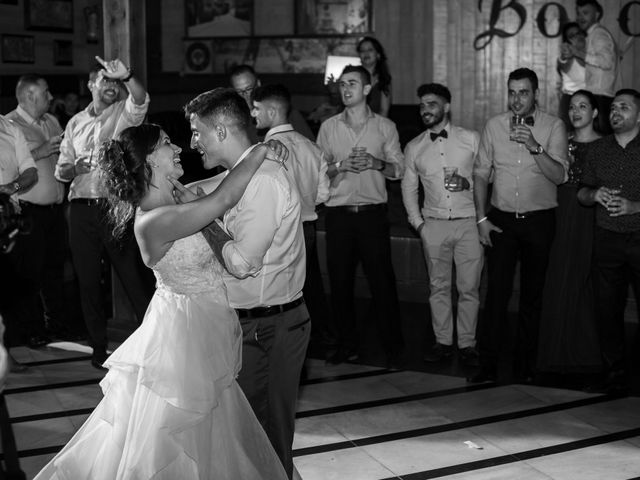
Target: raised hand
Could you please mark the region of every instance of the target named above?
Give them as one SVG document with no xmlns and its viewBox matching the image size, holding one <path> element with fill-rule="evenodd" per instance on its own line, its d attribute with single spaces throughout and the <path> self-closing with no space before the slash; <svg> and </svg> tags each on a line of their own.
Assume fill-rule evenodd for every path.
<svg viewBox="0 0 640 480">
<path fill-rule="evenodd" d="M 182 184 L 175 178 L 171 176 L 167 176 L 168 181 L 174 186 L 173 195 L 174 199 L 177 204 L 187 203 L 195 200 L 205 195 L 205 193 L 203 189 L 198 186 L 195 193 L 190 189 L 186 187 Z"/>
<path fill-rule="evenodd" d="M 102 74 L 105 78 L 117 80 L 121 80 L 129 77 L 130 73 L 130 69 L 126 66 L 123 63 L 120 59 L 110 60 L 112 61 L 106 61 L 99 56 L 95 56 L 95 59 L 103 66 L 105 70 Z"/>
<path fill-rule="evenodd" d="M 288 149 L 280 141 L 273 139 L 271 139 L 263 143 L 268 147 L 265 159 L 279 163 L 286 171 L 287 169 L 285 162 L 287 161 L 289 153 Z"/>
</svg>

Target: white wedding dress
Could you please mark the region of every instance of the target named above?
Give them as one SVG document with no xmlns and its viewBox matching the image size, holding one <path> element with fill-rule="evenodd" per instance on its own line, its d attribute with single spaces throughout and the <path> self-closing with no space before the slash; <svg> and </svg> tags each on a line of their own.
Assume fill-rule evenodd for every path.
<svg viewBox="0 0 640 480">
<path fill-rule="evenodd" d="M 153 268 L 158 286 L 141 326 L 105 361 L 109 371 L 101 383 L 104 397 L 85 423 L 56 457 L 37 475 L 35 480 L 51 479 L 134 480 L 152 479 L 181 480 L 199 479 L 266 480 L 287 479 L 286 474 L 268 439 L 235 379 L 241 366 L 242 331 L 234 310 L 230 308 L 222 278 L 222 269 L 200 233 L 177 241 Z"/>
</svg>

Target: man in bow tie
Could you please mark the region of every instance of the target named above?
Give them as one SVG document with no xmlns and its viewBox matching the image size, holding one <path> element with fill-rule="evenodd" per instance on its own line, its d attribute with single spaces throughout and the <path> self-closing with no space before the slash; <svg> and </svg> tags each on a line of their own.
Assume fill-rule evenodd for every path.
<svg viewBox="0 0 640 480">
<path fill-rule="evenodd" d="M 457 326 L 457 342 L 459 358 L 467 365 L 477 365 L 478 355 L 475 349 L 475 335 L 479 303 L 479 289 L 483 260 L 483 251 L 479 241 L 475 220 L 475 210 L 471 178 L 475 156 L 478 150 L 479 136 L 477 132 L 452 125 L 449 121 L 451 94 L 447 86 L 434 83 L 420 86 L 417 91 L 421 116 L 427 130 L 407 144 L 405 151 L 405 173 L 402 183 L 402 193 L 410 224 L 416 229 L 422 241 L 430 278 L 430 302 L 432 322 L 436 342 L 423 358 L 428 362 L 435 362 L 453 356 L 453 313 L 451 293 L 452 275 L 452 262 L 456 267 L 456 286 L 458 291 Z M 418 195 L 419 180 L 423 187 L 424 197 L 423 207 L 420 211 Z"/>
<path fill-rule="evenodd" d="M 567 138 L 564 124 L 560 119 L 539 110 L 536 105 L 539 92 L 537 74 L 528 68 L 520 68 L 510 73 L 508 80 L 508 104 L 510 111 L 498 115 L 488 120 L 483 131 L 473 173 L 474 195 L 480 242 L 488 249 L 488 287 L 483 318 L 480 324 L 479 339 L 481 371 L 469 380 L 477 382 L 496 379 L 498 358 L 504 336 L 510 353 L 514 354 L 516 380 L 532 381 L 536 362 L 538 330 L 543 288 L 549 253 L 555 230 L 556 187 L 565 180 L 567 168 Z M 511 296 L 516 264 L 520 260 L 520 293 L 518 318 L 514 341 L 506 340 L 508 303 Z M 492 175 L 493 186 L 489 209 L 487 209 L 488 184 Z"/>
<path fill-rule="evenodd" d="M 370 287 L 381 342 L 385 348 L 389 365 L 399 366 L 403 341 L 394 271 L 392 265 L 389 226 L 386 209 L 387 203 L 386 179 L 395 180 L 402 178 L 404 161 L 395 124 L 388 119 L 372 112 L 365 101 L 371 89 L 371 76 L 364 67 L 348 65 L 343 71 L 338 83 L 342 101 L 345 106 L 344 111 L 324 121 L 320 128 L 317 142 L 327 156 L 328 168 L 327 173 L 330 179 L 330 196 L 326 203 L 326 224 L 327 258 L 334 318 L 336 323 L 339 349 L 329 360 L 332 364 L 356 359 L 358 355 L 354 298 L 354 283 L 357 264 L 361 262 Z"/>
</svg>

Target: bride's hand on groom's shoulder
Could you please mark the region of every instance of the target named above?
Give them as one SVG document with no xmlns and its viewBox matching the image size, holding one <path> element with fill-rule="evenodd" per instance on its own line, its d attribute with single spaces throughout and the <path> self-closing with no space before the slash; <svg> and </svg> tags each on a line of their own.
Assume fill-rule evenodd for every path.
<svg viewBox="0 0 640 480">
<path fill-rule="evenodd" d="M 177 204 L 187 203 L 195 200 L 201 197 L 205 196 L 205 192 L 201 187 L 197 187 L 196 192 L 194 192 L 190 189 L 186 187 L 182 184 L 176 179 L 168 175 L 167 178 L 174 187 L 173 191 L 173 195 L 174 199 Z"/>
<path fill-rule="evenodd" d="M 288 149 L 280 141 L 273 139 L 271 139 L 263 143 L 267 146 L 266 160 L 274 161 L 282 165 L 286 170 L 286 165 L 285 163 L 288 157 L 289 153 Z"/>
</svg>

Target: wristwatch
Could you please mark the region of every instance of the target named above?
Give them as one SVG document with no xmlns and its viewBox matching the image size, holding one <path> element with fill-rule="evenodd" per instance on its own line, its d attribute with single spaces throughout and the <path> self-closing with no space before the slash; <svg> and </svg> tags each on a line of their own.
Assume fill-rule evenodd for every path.
<svg viewBox="0 0 640 480">
<path fill-rule="evenodd" d="M 542 145 L 538 145 L 535 149 L 529 151 L 533 155 L 538 155 L 544 153 L 544 149 Z"/>
<path fill-rule="evenodd" d="M 14 189 L 14 193 L 16 193 L 20 190 L 21 186 L 20 186 L 19 182 L 15 181 L 12 185 Z"/>
</svg>

